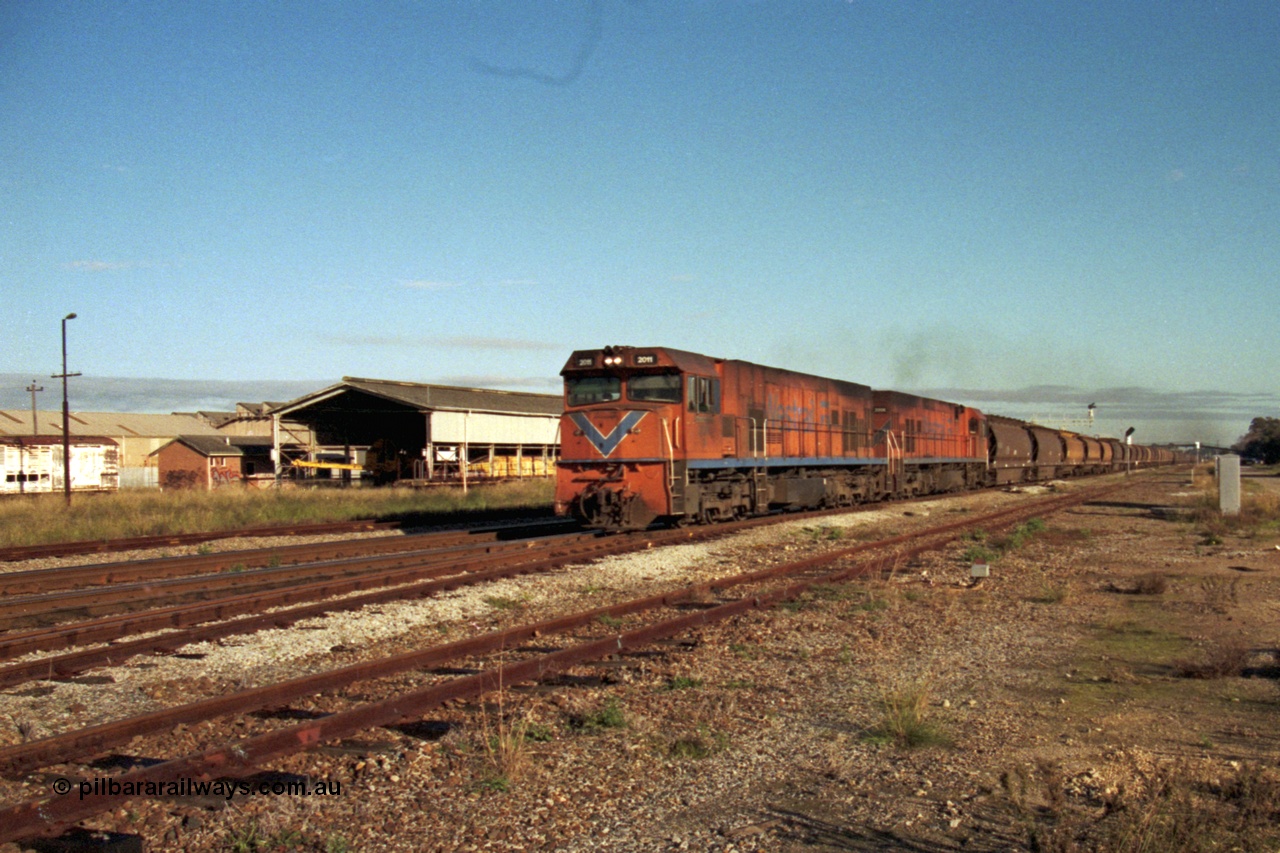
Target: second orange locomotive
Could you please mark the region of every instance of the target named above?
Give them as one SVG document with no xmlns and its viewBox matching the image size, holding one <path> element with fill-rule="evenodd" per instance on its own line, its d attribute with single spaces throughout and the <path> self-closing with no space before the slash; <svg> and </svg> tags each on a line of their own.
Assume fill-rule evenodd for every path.
<svg viewBox="0 0 1280 853">
<path fill-rule="evenodd" d="M 610 347 L 574 352 L 564 368 L 565 399 L 556 500 L 558 513 L 576 515 L 592 527 L 635 530 L 656 521 L 713 521 L 793 507 L 840 506 L 892 497 L 962 490 L 983 485 L 987 468 L 987 432 L 983 413 L 966 406 L 779 369 L 659 347 Z"/>
</svg>

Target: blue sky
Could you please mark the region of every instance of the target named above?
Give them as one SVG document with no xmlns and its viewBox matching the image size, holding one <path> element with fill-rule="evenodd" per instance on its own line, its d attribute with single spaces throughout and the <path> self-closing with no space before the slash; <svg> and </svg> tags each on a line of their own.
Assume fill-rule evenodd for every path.
<svg viewBox="0 0 1280 853">
<path fill-rule="evenodd" d="M 659 344 L 961 400 L 1014 416 L 1077 417 L 1095 401 L 1103 433 L 1138 425 L 1136 440 L 1232 442 L 1256 415 L 1280 415 L 1280 310 L 1280 7 L 1273 2 L 627 2 L 78 2 L 0 3 L 0 283 L 7 322 L 0 354 L 0 407 L 27 407 L 26 382 L 59 372 L 59 319 L 75 310 L 69 328 L 74 406 L 110 410 L 100 379 L 180 379 L 249 401 L 297 384 L 299 394 L 351 375 L 555 392 L 569 350 L 614 343 Z M 119 403 L 163 412 L 193 407 L 167 383 Z"/>
</svg>

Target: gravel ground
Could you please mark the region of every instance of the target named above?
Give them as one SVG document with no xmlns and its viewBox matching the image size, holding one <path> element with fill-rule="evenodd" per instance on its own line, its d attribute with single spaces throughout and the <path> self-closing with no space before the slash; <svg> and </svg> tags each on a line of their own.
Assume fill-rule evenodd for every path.
<svg viewBox="0 0 1280 853">
<path fill-rule="evenodd" d="M 1278 757 L 1273 677 L 1190 682 L 1150 668 L 1142 653 L 1107 644 L 1152 609 L 1188 655 L 1223 633 L 1246 638 L 1256 665 L 1280 645 L 1274 627 L 1280 554 L 1272 541 L 1228 541 L 1207 547 L 1163 509 L 1191 493 L 1185 474 L 1137 477 L 1125 495 L 1058 514 L 1037 535 L 993 561 L 991 578 L 972 584 L 965 542 L 904 565 L 890 579 L 821 589 L 792 605 L 745 615 L 642 654 L 573 669 L 554 684 L 512 687 L 483 703 L 454 703 L 416 724 L 374 732 L 270 767 L 340 789 L 327 794 L 237 796 L 228 804 L 140 799 L 87 825 L 143 835 L 149 850 L 771 850 L 1027 850 L 1057 795 L 1094 810 L 1171 759 L 1224 768 Z M 573 612 L 781 561 L 1026 499 L 1027 494 L 989 493 L 775 526 L 714 542 L 609 558 L 547 576 L 511 580 L 426 601 L 379 606 L 94 672 L 79 683 L 35 683 L 0 695 L 0 744 L 561 613 Z M 429 674 L 411 673 L 233 724 L 242 734 L 424 683 Z M 922 747 L 908 748 L 881 732 L 886 700 L 916 699 L 928 718 Z M 225 735 L 226 725 L 196 725 L 127 752 L 177 755 Z M 1153 571 L 1170 579 L 1171 591 L 1157 600 L 1120 593 Z M 47 777 L 0 786 L 5 802 L 43 790 Z"/>
</svg>

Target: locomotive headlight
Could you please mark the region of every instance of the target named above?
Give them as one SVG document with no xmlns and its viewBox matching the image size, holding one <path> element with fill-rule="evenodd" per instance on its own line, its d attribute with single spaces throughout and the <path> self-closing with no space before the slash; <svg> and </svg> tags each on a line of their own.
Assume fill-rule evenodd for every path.
<svg viewBox="0 0 1280 853">
<path fill-rule="evenodd" d="M 623 360 L 621 356 L 607 356 L 602 360 L 606 366 L 613 366 L 620 365 Z"/>
</svg>

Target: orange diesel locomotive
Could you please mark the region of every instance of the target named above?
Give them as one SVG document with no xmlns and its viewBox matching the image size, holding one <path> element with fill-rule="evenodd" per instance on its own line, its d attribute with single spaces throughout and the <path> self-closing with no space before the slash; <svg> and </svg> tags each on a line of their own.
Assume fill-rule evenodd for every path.
<svg viewBox="0 0 1280 853">
<path fill-rule="evenodd" d="M 983 413 L 966 406 L 778 369 L 659 347 L 610 347 L 574 352 L 564 368 L 566 409 L 562 420 L 556 503 L 558 514 L 574 514 L 590 526 L 611 529 L 640 529 L 655 521 L 711 521 L 763 513 L 771 509 L 850 505 L 884 498 L 960 490 L 984 485 L 988 462 L 988 440 Z"/>
</svg>

